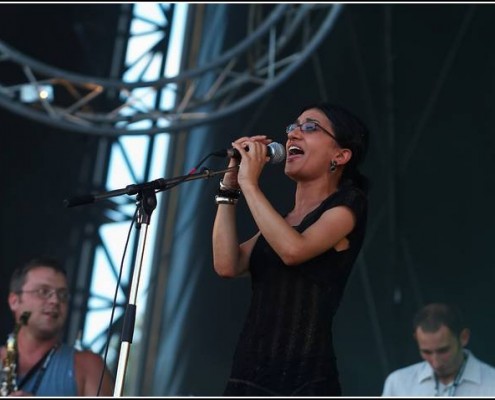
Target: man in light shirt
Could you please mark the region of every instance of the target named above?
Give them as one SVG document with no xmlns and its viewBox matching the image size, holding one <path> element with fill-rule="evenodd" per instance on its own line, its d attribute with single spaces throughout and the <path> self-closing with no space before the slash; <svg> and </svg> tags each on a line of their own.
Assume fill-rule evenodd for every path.
<svg viewBox="0 0 495 400">
<path fill-rule="evenodd" d="M 460 311 L 452 306 L 440 303 L 432 303 L 420 309 L 413 320 L 414 337 L 417 342 L 420 354 L 424 361 L 394 371 L 385 380 L 382 396 L 454 396 L 459 397 L 474 396 L 478 397 L 487 396 L 495 396 L 495 368 L 481 361 L 465 348 L 469 342 L 470 330 L 465 326 Z"/>
</svg>

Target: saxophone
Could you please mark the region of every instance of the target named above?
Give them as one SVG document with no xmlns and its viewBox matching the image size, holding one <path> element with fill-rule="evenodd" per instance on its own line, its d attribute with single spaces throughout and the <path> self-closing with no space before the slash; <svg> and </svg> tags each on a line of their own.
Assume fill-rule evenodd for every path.
<svg viewBox="0 0 495 400">
<path fill-rule="evenodd" d="M 14 332 L 9 334 L 6 343 L 6 356 L 4 360 L 2 360 L 2 378 L 0 382 L 0 395 L 4 397 L 17 390 L 18 390 L 16 373 L 17 367 L 17 335 L 22 325 L 26 325 L 31 313 L 27 311 L 21 315 L 20 320 L 15 326 Z"/>
</svg>

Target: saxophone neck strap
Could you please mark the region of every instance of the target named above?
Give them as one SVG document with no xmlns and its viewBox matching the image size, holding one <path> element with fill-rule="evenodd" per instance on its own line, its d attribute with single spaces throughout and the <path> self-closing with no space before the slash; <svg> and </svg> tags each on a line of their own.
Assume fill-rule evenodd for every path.
<svg viewBox="0 0 495 400">
<path fill-rule="evenodd" d="M 45 353 L 45 354 L 22 378 L 18 385 L 20 391 L 24 385 L 30 380 L 37 371 L 39 371 L 33 388 L 30 392 L 35 395 L 42 380 L 44 374 L 54 354 L 58 347 L 58 343 Z"/>
</svg>

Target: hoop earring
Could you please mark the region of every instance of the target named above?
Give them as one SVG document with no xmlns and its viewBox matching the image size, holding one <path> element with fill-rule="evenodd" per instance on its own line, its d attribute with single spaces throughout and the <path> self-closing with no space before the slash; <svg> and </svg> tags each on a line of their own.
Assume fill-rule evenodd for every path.
<svg viewBox="0 0 495 400">
<path fill-rule="evenodd" d="M 337 162 L 334 160 L 332 160 L 330 166 L 329 170 L 331 171 L 329 172 L 335 172 L 337 168 Z"/>
</svg>

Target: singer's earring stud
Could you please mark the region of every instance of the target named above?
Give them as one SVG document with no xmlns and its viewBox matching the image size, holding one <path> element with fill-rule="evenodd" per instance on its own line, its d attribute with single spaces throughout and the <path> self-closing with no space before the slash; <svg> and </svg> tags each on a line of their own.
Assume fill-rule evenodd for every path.
<svg viewBox="0 0 495 400">
<path fill-rule="evenodd" d="M 332 160 L 330 166 L 330 172 L 335 172 L 337 168 L 337 162 L 334 160 Z"/>
</svg>

